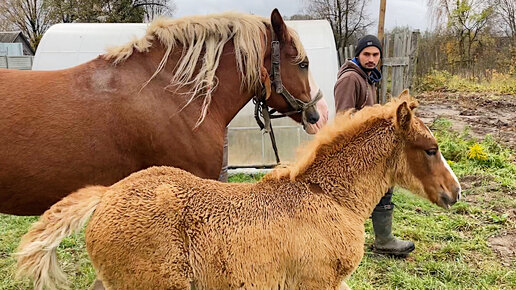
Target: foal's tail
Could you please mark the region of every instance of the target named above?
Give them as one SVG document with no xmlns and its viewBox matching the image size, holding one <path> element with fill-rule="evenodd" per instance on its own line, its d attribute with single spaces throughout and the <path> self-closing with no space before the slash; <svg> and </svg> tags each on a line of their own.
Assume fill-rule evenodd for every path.
<svg viewBox="0 0 516 290">
<path fill-rule="evenodd" d="M 56 249 L 62 240 L 67 236 L 82 229 L 85 224 L 93 213 L 100 201 L 103 194 L 107 191 L 108 187 L 98 186 L 94 186 L 81 189 L 69 195 L 54 205 L 42 215 L 40 219 L 32 227 L 28 233 L 23 236 L 17 253 L 17 258 L 18 276 L 33 276 L 34 289 L 40 290 L 44 287 L 51 289 L 56 289 L 61 286 L 67 284 L 65 273 L 59 267 L 56 254 Z"/>
</svg>

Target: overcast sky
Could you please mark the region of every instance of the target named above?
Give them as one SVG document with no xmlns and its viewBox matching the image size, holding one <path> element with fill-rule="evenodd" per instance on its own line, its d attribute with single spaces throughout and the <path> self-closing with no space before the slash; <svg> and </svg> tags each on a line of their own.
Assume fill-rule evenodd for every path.
<svg viewBox="0 0 516 290">
<path fill-rule="evenodd" d="M 175 0 L 177 9 L 174 17 L 179 17 L 197 14 L 205 14 L 230 10 L 253 13 L 258 15 L 269 16 L 273 8 L 278 8 L 282 15 L 289 16 L 302 13 L 307 0 Z M 385 24 L 387 30 L 394 28 L 396 26 L 406 26 L 423 31 L 429 28 L 430 23 L 428 20 L 426 0 L 386 0 L 387 5 L 386 9 Z M 371 20 L 377 20 L 371 32 L 377 32 L 377 22 L 379 11 L 380 0 L 369 0 L 368 11 Z"/>
</svg>

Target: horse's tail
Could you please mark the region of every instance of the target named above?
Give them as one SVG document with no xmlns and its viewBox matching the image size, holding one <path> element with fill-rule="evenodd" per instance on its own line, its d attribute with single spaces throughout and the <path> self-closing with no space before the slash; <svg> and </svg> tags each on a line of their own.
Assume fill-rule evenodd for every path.
<svg viewBox="0 0 516 290">
<path fill-rule="evenodd" d="M 34 289 L 42 289 L 46 287 L 50 289 L 56 289 L 67 284 L 66 275 L 59 267 L 56 254 L 56 249 L 62 240 L 67 236 L 82 229 L 85 224 L 93 213 L 100 201 L 103 194 L 107 191 L 108 187 L 98 186 L 94 186 L 81 189 L 69 195 L 54 205 L 42 215 L 40 219 L 32 227 L 28 233 L 23 236 L 17 253 L 17 273 L 18 277 L 25 276 L 29 276 L 33 277 Z"/>
</svg>

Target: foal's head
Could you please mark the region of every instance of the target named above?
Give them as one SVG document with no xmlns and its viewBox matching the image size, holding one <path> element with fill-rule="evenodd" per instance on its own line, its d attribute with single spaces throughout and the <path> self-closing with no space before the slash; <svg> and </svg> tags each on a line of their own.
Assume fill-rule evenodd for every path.
<svg viewBox="0 0 516 290">
<path fill-rule="evenodd" d="M 402 140 L 401 145 L 401 157 L 396 167 L 396 177 L 398 184 L 428 199 L 434 203 L 444 208 L 448 208 L 460 199 L 461 188 L 457 178 L 440 152 L 436 139 L 428 128 L 421 120 L 414 115 L 412 110 L 416 106 L 414 101 L 411 101 L 406 90 L 400 97 L 401 102 L 397 105 L 395 120 L 395 125 Z"/>
<path fill-rule="evenodd" d="M 282 113 L 291 112 L 298 109 L 292 106 L 280 92 L 282 85 L 286 91 L 295 98 L 295 102 L 301 106 L 305 106 L 304 113 L 297 113 L 289 116 L 294 120 L 303 124 L 308 133 L 314 133 L 327 121 L 328 109 L 323 98 L 316 104 L 310 105 L 310 102 L 315 99 L 320 92 L 319 88 L 310 73 L 308 59 L 299 38 L 293 30 L 287 27 L 277 9 L 271 13 L 271 32 L 270 39 L 279 41 L 280 51 L 280 56 L 278 60 L 273 57 L 274 51 L 271 43 L 266 44 L 271 47 L 266 51 L 264 61 L 267 70 L 270 75 L 270 79 L 272 87 L 270 98 L 268 100 L 268 104 Z M 280 61 L 279 75 L 275 75 L 270 61 Z"/>
</svg>

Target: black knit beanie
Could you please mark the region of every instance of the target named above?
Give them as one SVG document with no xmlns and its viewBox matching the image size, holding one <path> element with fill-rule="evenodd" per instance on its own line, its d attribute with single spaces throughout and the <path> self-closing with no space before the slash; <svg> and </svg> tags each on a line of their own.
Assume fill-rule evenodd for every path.
<svg viewBox="0 0 516 290">
<path fill-rule="evenodd" d="M 355 50 L 355 57 L 358 57 L 362 50 L 366 48 L 366 47 L 373 46 L 377 47 L 380 51 L 380 58 L 382 55 L 382 48 L 381 44 L 379 40 L 376 36 L 371 35 L 367 35 L 359 39 L 357 46 Z"/>
</svg>

